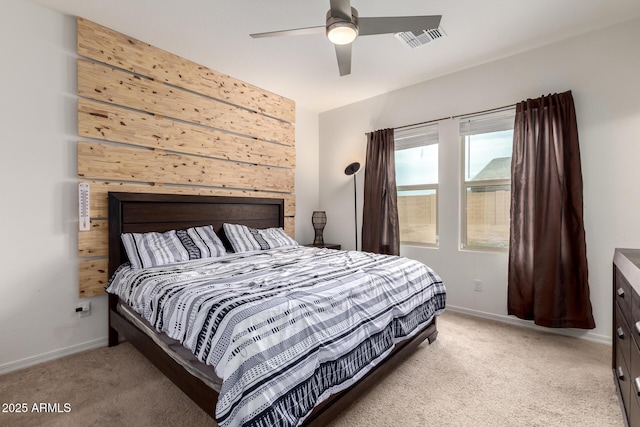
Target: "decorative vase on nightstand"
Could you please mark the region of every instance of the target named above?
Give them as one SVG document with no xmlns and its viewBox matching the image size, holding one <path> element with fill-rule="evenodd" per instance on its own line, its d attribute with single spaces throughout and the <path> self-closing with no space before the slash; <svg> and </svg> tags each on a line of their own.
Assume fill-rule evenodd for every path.
<svg viewBox="0 0 640 427">
<path fill-rule="evenodd" d="M 325 226 L 327 221 L 326 212 L 324 211 L 314 211 L 312 215 L 312 222 L 315 232 L 315 236 L 313 244 L 316 245 L 324 245 L 323 236 L 323 230 Z"/>
</svg>

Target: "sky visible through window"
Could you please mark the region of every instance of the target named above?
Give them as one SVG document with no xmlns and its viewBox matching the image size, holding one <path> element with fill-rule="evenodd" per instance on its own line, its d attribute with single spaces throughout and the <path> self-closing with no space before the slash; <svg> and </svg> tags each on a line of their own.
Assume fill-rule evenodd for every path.
<svg viewBox="0 0 640 427">
<path fill-rule="evenodd" d="M 433 145 L 424 146 L 401 150 L 395 152 L 396 172 L 396 186 L 402 186 L 432 184 L 438 183 L 438 144 L 431 144 Z"/>
<path fill-rule="evenodd" d="M 431 145 L 401 150 L 395 152 L 397 186 L 406 186 L 438 183 L 438 144 Z M 475 176 L 495 158 L 511 157 L 512 151 L 513 130 L 508 130 L 468 136 L 464 150 L 468 150 L 465 156 L 465 180 L 470 180 Z M 404 196 L 408 194 L 403 192 Z"/>
<path fill-rule="evenodd" d="M 511 157 L 513 144 L 513 130 L 507 130 L 496 132 L 472 135 L 466 137 L 465 146 L 466 153 L 465 158 L 465 180 L 468 181 L 472 179 L 495 158 Z M 509 175 L 504 178 L 509 179 Z"/>
</svg>

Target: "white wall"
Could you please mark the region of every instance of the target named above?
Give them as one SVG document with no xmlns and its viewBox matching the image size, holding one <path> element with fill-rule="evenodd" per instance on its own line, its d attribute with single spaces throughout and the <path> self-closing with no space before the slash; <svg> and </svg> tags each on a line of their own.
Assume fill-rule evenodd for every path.
<svg viewBox="0 0 640 427">
<path fill-rule="evenodd" d="M 300 107 L 296 107 L 296 166 L 295 187 L 296 201 L 295 238 L 300 244 L 312 243 L 315 235 L 311 221 L 311 217 L 314 210 L 318 210 L 319 200 L 319 114 Z"/>
<path fill-rule="evenodd" d="M 75 20 L 21 0 L 11 0 L 3 3 L 0 19 L 0 50 L 4 55 L 0 94 L 0 139 L 2 146 L 0 173 L 3 200 L 0 225 L 4 243 L 0 250 L 0 342 L 0 373 L 62 354 L 106 343 L 107 313 L 104 298 L 91 298 L 93 315 L 80 319 L 74 310 L 78 301 L 77 254 L 77 215 L 76 121 Z"/>
<path fill-rule="evenodd" d="M 22 0 L 3 0 L 0 16 L 0 50 L 3 55 L 0 106 L 0 178 L 3 202 L 0 211 L 0 232 L 5 243 L 0 249 L 0 374 L 59 356 L 88 348 L 107 345 L 107 303 L 105 296 L 91 298 L 92 316 L 79 318 L 74 311 L 78 302 L 77 223 L 77 160 L 76 19 Z M 296 189 L 297 201 L 296 237 L 302 242 L 311 241 L 314 233 L 310 224 L 311 213 L 318 205 L 318 114 L 298 108 L 296 129 L 297 151 Z"/>
<path fill-rule="evenodd" d="M 585 334 L 587 338 L 609 342 L 611 335 L 611 264 L 615 247 L 640 247 L 640 201 L 639 180 L 640 88 L 637 78 L 640 66 L 637 42 L 640 38 L 640 21 L 636 21 L 569 40 L 419 84 L 320 114 L 320 208 L 326 210 L 331 226 L 326 229 L 325 240 L 343 244 L 347 248 L 353 248 L 353 198 L 350 179 L 343 174 L 344 167 L 353 160 L 364 160 L 366 149 L 365 132 L 480 111 L 512 104 L 528 98 L 571 90 L 576 104 L 583 167 L 585 220 L 591 295 L 597 328 Z M 506 316 L 507 255 L 503 253 L 480 253 L 459 250 L 459 208 L 460 158 L 456 119 L 447 119 L 440 128 L 440 247 L 436 249 L 402 246 L 400 254 L 426 262 L 442 276 L 448 291 L 448 305 L 467 312 L 517 323 L 523 323 Z M 363 174 L 359 178 L 358 210 L 361 218 L 363 179 Z M 473 279 L 483 280 L 484 292 L 473 292 Z M 579 336 L 583 331 L 560 331 Z"/>
</svg>

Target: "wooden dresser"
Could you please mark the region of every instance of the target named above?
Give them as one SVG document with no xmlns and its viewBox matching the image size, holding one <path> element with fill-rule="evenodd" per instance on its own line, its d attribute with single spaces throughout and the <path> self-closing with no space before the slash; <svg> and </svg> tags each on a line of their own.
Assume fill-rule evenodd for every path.
<svg viewBox="0 0 640 427">
<path fill-rule="evenodd" d="M 630 427 L 640 426 L 640 267 L 640 249 L 616 249 L 614 254 L 613 271 L 613 346 L 612 363 L 614 378 L 619 390 L 628 424 Z"/>
</svg>

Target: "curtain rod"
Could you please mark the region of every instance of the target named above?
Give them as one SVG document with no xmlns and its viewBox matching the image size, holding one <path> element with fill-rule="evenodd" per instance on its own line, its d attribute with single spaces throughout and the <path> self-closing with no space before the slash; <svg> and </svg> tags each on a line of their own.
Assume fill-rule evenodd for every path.
<svg viewBox="0 0 640 427">
<path fill-rule="evenodd" d="M 437 122 L 444 120 L 463 117 L 470 117 L 482 114 L 504 110 L 512 108 L 516 106 L 516 104 L 508 105 L 491 109 L 489 109 L 473 113 L 455 115 L 438 119 L 421 122 L 397 127 L 393 129 L 402 129 L 411 127 L 416 126 L 429 124 Z"/>
</svg>

